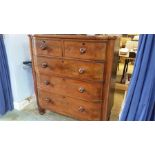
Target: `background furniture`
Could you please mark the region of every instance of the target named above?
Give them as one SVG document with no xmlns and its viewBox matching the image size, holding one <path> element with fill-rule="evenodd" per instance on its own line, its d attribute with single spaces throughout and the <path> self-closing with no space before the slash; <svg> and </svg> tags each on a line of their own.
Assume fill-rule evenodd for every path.
<svg viewBox="0 0 155 155">
<path fill-rule="evenodd" d="M 127 57 L 129 58 L 124 57 L 120 56 L 125 59 L 124 68 L 123 69 L 123 73 L 121 79 L 121 83 L 125 83 L 125 78 L 124 80 L 125 76 L 125 75 L 128 71 L 128 65 L 131 60 L 135 60 L 135 58 Z"/>
<path fill-rule="evenodd" d="M 76 35 L 34 35 L 30 37 L 30 43 L 32 58 L 34 80 L 35 82 L 35 90 L 37 98 L 39 111 L 41 114 L 45 114 L 45 110 L 49 110 L 68 116 L 81 120 L 108 120 L 109 118 L 113 102 L 114 88 L 115 78 L 117 67 L 117 62 L 119 46 L 119 40 L 114 36 L 98 36 Z"/>
<path fill-rule="evenodd" d="M 126 75 L 128 70 L 128 66 L 129 62 L 131 62 L 135 61 L 137 51 L 138 45 L 138 41 L 136 40 L 132 41 L 127 41 L 126 44 L 125 48 L 121 48 L 119 51 L 119 57 L 122 61 L 123 58 L 124 62 L 124 67 L 122 77 L 120 82 L 123 83 L 125 83 L 125 75 Z M 136 39 L 139 37 L 135 37 Z"/>
</svg>

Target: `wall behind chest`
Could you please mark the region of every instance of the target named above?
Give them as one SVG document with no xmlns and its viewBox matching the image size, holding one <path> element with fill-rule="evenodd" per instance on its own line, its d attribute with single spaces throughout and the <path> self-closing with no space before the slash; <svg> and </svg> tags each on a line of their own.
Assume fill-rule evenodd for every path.
<svg viewBox="0 0 155 155">
<path fill-rule="evenodd" d="M 14 100 L 15 108 L 21 106 L 17 104 L 19 104 L 24 100 L 34 94 L 33 81 L 32 76 L 32 72 L 30 68 L 28 69 L 24 69 L 23 66 L 23 61 L 25 61 L 30 60 L 29 41 L 27 35 L 22 34 L 18 35 L 12 34 L 7 34 L 5 35 L 4 36 L 4 41 L 8 58 L 9 67 L 10 71 L 11 82 Z"/>
</svg>

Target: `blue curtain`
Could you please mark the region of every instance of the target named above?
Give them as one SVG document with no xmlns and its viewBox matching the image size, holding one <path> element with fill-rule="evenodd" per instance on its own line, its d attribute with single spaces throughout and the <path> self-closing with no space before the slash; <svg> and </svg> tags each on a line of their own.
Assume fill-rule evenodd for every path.
<svg viewBox="0 0 155 155">
<path fill-rule="evenodd" d="M 144 35 L 140 35 L 138 51 L 133 74 L 128 91 L 123 111 L 122 112 L 120 120 L 123 121 L 154 121 L 155 119 L 155 35 L 153 34 L 146 34 Z"/>
<path fill-rule="evenodd" d="M 8 111 L 12 110 L 13 108 L 13 99 L 12 94 L 10 81 L 9 70 L 8 65 L 6 52 L 3 39 L 3 37 L 0 33 L 0 115 L 2 115 L 6 113 Z"/>
</svg>

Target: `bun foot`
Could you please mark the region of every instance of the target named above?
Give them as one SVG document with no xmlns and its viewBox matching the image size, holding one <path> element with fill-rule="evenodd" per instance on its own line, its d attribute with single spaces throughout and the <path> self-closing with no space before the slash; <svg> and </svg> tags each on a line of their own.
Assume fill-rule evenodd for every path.
<svg viewBox="0 0 155 155">
<path fill-rule="evenodd" d="M 43 109 L 39 109 L 39 113 L 40 115 L 44 115 L 45 114 L 45 110 Z"/>
</svg>

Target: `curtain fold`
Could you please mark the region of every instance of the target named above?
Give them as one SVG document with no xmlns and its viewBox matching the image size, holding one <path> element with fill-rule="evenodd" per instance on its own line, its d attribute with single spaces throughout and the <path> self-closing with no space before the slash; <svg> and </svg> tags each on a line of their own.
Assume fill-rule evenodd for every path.
<svg viewBox="0 0 155 155">
<path fill-rule="evenodd" d="M 155 120 L 155 35 L 153 34 L 142 34 L 144 35 L 140 35 L 138 51 L 137 55 L 133 74 L 129 87 L 123 110 L 120 119 L 122 121 L 151 121 Z"/>
<path fill-rule="evenodd" d="M 3 35 L 0 34 L 0 115 L 2 115 L 6 113 L 8 111 L 12 110 L 13 108 L 13 99 L 11 87 L 9 71 L 8 63 L 7 58 L 6 52 L 3 39 Z"/>
</svg>

